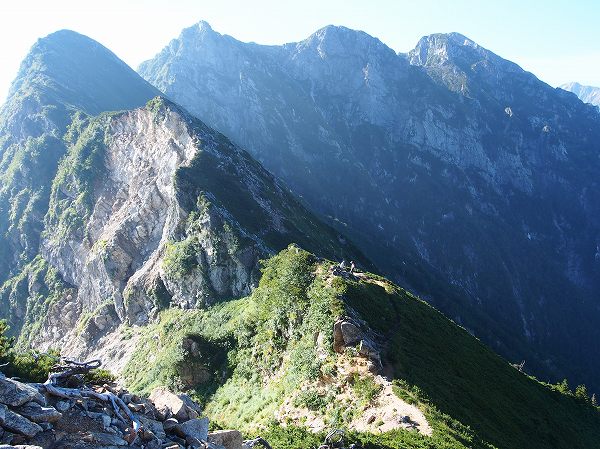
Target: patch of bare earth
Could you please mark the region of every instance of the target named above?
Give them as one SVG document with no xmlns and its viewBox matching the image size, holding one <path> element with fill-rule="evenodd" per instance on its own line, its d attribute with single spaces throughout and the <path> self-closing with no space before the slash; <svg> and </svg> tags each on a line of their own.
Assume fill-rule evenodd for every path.
<svg viewBox="0 0 600 449">
<path fill-rule="evenodd" d="M 422 411 L 417 407 L 406 402 L 395 395 L 392 387 L 392 383 L 382 376 L 374 375 L 368 371 L 366 361 L 360 358 L 353 358 L 340 357 L 337 374 L 333 377 L 309 384 L 303 386 L 298 394 L 312 389 L 328 400 L 324 416 L 323 411 L 312 411 L 305 407 L 298 407 L 295 403 L 296 396 L 287 398 L 276 413 L 276 419 L 283 425 L 290 423 L 304 426 L 316 433 L 330 428 L 331 424 L 327 418 L 328 412 L 341 407 L 351 419 L 348 424 L 349 429 L 362 432 L 379 433 L 397 429 L 403 429 L 416 431 L 428 436 L 432 435 L 432 429 Z M 357 397 L 348 380 L 355 373 L 361 376 L 371 377 L 374 382 L 381 386 L 381 392 L 367 404 L 363 405 L 364 401 Z"/>
</svg>

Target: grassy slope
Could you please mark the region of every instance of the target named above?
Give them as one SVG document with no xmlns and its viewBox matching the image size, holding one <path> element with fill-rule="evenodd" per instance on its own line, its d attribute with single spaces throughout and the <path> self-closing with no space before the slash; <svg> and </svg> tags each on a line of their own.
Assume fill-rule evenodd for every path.
<svg viewBox="0 0 600 449">
<path fill-rule="evenodd" d="M 196 386 L 194 394 L 205 402 L 207 414 L 220 426 L 242 428 L 249 434 L 261 429 L 275 447 L 307 447 L 316 445 L 320 438 L 294 426 L 283 428 L 274 424 L 273 411 L 302 385 L 323 376 L 340 357 L 331 350 L 332 323 L 348 306 L 357 311 L 387 342 L 386 361 L 395 379 L 397 395 L 421 407 L 435 431 L 431 438 L 406 430 L 377 435 L 352 435 L 352 440 L 359 440 L 367 447 L 452 448 L 594 448 L 600 437 L 600 412 L 582 399 L 562 393 L 519 372 L 470 335 L 425 303 L 383 279 L 369 275 L 359 281 L 327 280 L 327 262 L 318 262 L 314 256 L 292 247 L 266 262 L 260 286 L 249 297 L 224 303 L 203 311 L 166 310 L 160 322 L 142 330 L 139 348 L 126 369 L 125 379 L 134 390 L 145 392 L 160 384 L 181 384 L 182 371 L 188 364 L 211 373 L 210 380 Z M 347 424 L 349 413 L 360 413 L 359 409 L 341 413 L 341 404 L 330 404 L 322 410 L 326 423 L 333 427 Z M 323 332 L 327 358 L 318 361 L 315 334 Z M 190 351 L 189 341 L 194 341 L 198 350 Z"/>
<path fill-rule="evenodd" d="M 422 397 L 427 397 L 439 410 L 468 425 L 482 438 L 499 447 L 558 448 L 574 448 L 595 447 L 600 437 L 600 414 L 597 410 L 568 394 L 564 394 L 516 370 L 464 330 L 424 303 L 401 289 L 385 282 L 386 289 L 374 283 L 359 283 L 349 282 L 346 299 L 374 328 L 388 335 L 390 345 L 388 357 L 394 369 L 394 377 L 418 388 Z"/>
</svg>

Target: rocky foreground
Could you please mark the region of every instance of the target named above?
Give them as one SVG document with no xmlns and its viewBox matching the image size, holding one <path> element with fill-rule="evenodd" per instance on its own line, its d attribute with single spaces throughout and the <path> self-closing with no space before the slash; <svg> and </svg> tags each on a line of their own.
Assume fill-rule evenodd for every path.
<svg viewBox="0 0 600 449">
<path fill-rule="evenodd" d="M 76 385 L 81 378 L 77 376 L 60 377 L 60 385 L 50 380 L 44 384 L 27 384 L 0 374 L 0 448 L 50 448 L 104 449 L 124 447 L 155 449 L 168 449 L 207 447 L 215 449 L 240 449 L 251 446 L 253 442 L 244 443 L 240 432 L 235 430 L 225 430 L 209 432 L 209 419 L 202 416 L 202 409 L 187 395 L 173 393 L 164 388 L 156 388 L 147 399 L 129 393 L 121 388 L 106 384 L 100 386 Z"/>
</svg>

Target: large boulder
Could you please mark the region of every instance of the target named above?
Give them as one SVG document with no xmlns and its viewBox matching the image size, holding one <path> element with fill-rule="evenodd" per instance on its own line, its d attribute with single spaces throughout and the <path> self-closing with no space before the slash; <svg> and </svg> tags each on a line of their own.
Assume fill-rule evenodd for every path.
<svg viewBox="0 0 600 449">
<path fill-rule="evenodd" d="M 172 416 L 176 418 L 180 421 L 188 420 L 189 416 L 185 402 L 175 394 L 162 387 L 157 387 L 152 392 L 149 397 L 158 411 L 168 418 Z"/>
<path fill-rule="evenodd" d="M 4 429 L 24 435 L 29 438 L 33 437 L 43 430 L 38 424 L 37 424 L 9 409 L 4 404 L 0 404 L 0 416 L 2 419 L 0 423 Z"/>
<path fill-rule="evenodd" d="M 190 438 L 195 439 L 201 441 L 206 441 L 208 437 L 208 432 L 209 422 L 208 418 L 201 418 L 197 419 L 193 419 L 180 424 L 175 427 L 175 433 L 185 439 Z"/>
<path fill-rule="evenodd" d="M 222 447 L 226 449 L 242 449 L 243 445 L 243 439 L 242 435 L 239 431 L 235 430 L 221 430 L 217 431 L 211 432 L 208 435 L 208 442 Z"/>
<path fill-rule="evenodd" d="M 15 408 L 16 412 L 32 421 L 37 423 L 46 422 L 54 422 L 61 418 L 62 414 L 52 407 L 45 407 L 35 402 L 29 402 L 27 403 Z"/>
<path fill-rule="evenodd" d="M 197 404 L 186 394 L 181 394 L 177 395 L 162 387 L 159 387 L 153 390 L 149 398 L 153 403 L 155 408 L 166 418 L 174 417 L 181 422 L 198 418 L 202 415 L 202 408 Z"/>
<path fill-rule="evenodd" d="M 0 403 L 14 407 L 19 406 L 32 401 L 36 402 L 42 405 L 45 405 L 44 397 L 40 394 L 36 388 L 12 379 L 6 378 L 4 375 L 0 374 Z"/>
</svg>

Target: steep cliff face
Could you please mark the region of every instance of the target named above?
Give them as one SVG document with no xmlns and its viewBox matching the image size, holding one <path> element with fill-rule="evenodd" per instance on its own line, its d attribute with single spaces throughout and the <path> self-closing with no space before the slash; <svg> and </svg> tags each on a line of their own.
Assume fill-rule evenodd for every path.
<svg viewBox="0 0 600 449">
<path fill-rule="evenodd" d="M 170 307 L 201 308 L 222 300 L 248 295 L 259 279 L 259 260 L 295 241 L 329 257 L 354 259 L 366 266 L 371 265 L 346 239 L 312 215 L 277 180 L 243 150 L 171 102 L 158 97 L 136 110 L 100 113 L 106 109 L 128 109 L 157 92 L 107 50 L 85 37 L 62 31 L 39 42 L 25 62 L 0 125 L 5 134 L 3 188 L 7 221 L 3 238 L 10 243 L 26 245 L 27 253 L 3 246 L 0 294 L 1 317 L 7 318 L 21 345 L 40 348 L 61 347 L 65 354 L 81 356 L 115 343 L 114 331 L 121 326 L 149 323 L 159 311 Z M 44 97 L 42 121 L 18 99 L 24 96 Z M 38 133 L 36 126 L 16 128 L 23 116 L 48 126 Z M 53 164 L 47 162 L 49 148 L 31 145 L 39 141 L 55 143 Z M 46 109 L 63 111 L 60 122 L 54 122 L 45 113 Z M 114 352 L 106 357 L 107 362 L 124 363 L 123 353 Z M 70 58 L 79 51 L 86 53 L 75 68 Z M 25 234 L 16 224 L 33 223 Z M 38 74 L 39 61 L 48 62 Z M 121 89 L 130 87 L 129 98 Z"/>
<path fill-rule="evenodd" d="M 126 109 L 140 106 L 158 94 L 157 90 L 141 79 L 135 72 L 99 43 L 72 31 L 62 30 L 37 41 L 22 64 L 17 76 L 11 87 L 7 101 L 0 110 L 0 178 L 2 182 L 0 190 L 0 282 L 4 281 L 36 256 L 45 213 L 48 209 L 50 189 L 59 161 L 67 149 L 62 138 L 77 111 L 95 115 L 103 111 Z"/>
<path fill-rule="evenodd" d="M 139 66 L 142 76 L 199 117 L 243 145 L 317 211 L 360 241 L 365 252 L 392 278 L 410 286 L 505 355 L 515 359 L 526 358 L 538 372 L 551 376 L 569 375 L 593 384 L 599 365 L 588 356 L 599 336 L 597 293 L 600 283 L 598 157 L 600 115 L 596 108 L 584 104 L 573 95 L 552 87 L 458 33 L 425 36 L 411 53 L 398 55 L 372 36 L 340 27 L 325 27 L 304 41 L 277 47 L 243 43 L 214 32 L 205 22 L 185 30 L 152 60 Z"/>
<path fill-rule="evenodd" d="M 299 241 L 332 257 L 353 258 L 368 266 L 368 262 L 334 230 L 322 224 L 285 191 L 272 176 L 242 150 L 171 103 L 157 97 L 144 108 L 128 112 L 107 114 L 72 122 L 69 136 L 71 143 L 54 179 L 37 262 L 7 282 L 2 291 L 8 316 L 23 343 L 40 348 L 61 346 L 66 354 L 82 356 L 107 344 L 111 334 L 122 324 L 147 324 L 165 307 L 202 308 L 218 301 L 248 295 L 259 279 L 259 260 L 295 241 Z M 58 282 L 51 289 L 45 272 L 51 269 Z M 36 277 L 42 279 L 43 292 L 34 281 Z"/>
</svg>

